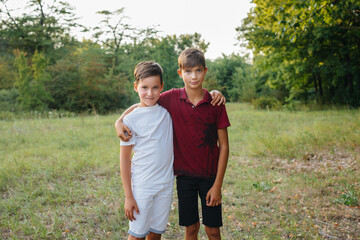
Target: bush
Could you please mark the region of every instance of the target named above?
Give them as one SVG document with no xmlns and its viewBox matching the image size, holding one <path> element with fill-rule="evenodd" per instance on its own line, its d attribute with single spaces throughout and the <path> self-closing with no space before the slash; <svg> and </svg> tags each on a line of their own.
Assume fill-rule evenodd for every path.
<svg viewBox="0 0 360 240">
<path fill-rule="evenodd" d="M 273 110 L 277 110 L 281 109 L 282 104 L 281 103 L 281 102 L 274 97 L 265 97 L 263 96 L 253 101 L 253 105 L 255 109 L 264 109 Z"/>
<path fill-rule="evenodd" d="M 0 90 L 0 112 L 3 111 L 15 111 L 16 108 L 17 110 L 16 100 L 18 96 L 19 95 L 17 90 L 14 88 L 10 89 L 6 89 Z"/>
<path fill-rule="evenodd" d="M 14 120 L 16 118 L 14 113 L 12 112 L 4 111 L 0 111 L 0 120 Z"/>
</svg>

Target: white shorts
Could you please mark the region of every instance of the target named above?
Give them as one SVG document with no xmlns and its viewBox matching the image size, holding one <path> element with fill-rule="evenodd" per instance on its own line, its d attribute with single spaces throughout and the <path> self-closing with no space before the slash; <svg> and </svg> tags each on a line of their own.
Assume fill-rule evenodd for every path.
<svg viewBox="0 0 360 240">
<path fill-rule="evenodd" d="M 167 225 L 171 207 L 173 194 L 173 187 L 174 185 L 172 181 L 171 183 L 166 184 L 148 189 L 150 188 L 133 188 L 133 194 L 140 212 L 139 216 L 134 210 L 134 217 L 137 219 L 129 223 L 129 229 L 128 233 L 133 236 L 138 238 L 142 238 L 147 236 L 151 232 L 155 233 L 160 234 L 164 233 Z"/>
</svg>

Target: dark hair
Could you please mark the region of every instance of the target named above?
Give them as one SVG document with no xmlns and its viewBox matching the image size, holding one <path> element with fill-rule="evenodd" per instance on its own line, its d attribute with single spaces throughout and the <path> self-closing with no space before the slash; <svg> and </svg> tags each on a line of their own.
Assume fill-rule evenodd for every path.
<svg viewBox="0 0 360 240">
<path fill-rule="evenodd" d="M 161 66 L 157 63 L 152 61 L 144 61 L 139 63 L 138 63 L 134 70 L 135 82 L 136 84 L 142 79 L 153 76 L 159 76 L 161 85 L 163 84 L 163 80 L 162 76 L 163 74 L 163 70 Z"/>
<path fill-rule="evenodd" d="M 205 68 L 206 68 L 204 53 L 200 50 L 196 48 L 187 48 L 189 49 L 185 49 L 179 56 L 178 59 L 179 69 L 190 68 L 201 66 Z"/>
</svg>

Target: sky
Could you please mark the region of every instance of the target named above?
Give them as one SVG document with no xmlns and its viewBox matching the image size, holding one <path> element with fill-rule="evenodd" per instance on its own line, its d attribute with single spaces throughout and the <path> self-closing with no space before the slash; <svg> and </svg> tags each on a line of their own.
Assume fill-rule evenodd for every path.
<svg viewBox="0 0 360 240">
<path fill-rule="evenodd" d="M 233 46 L 239 42 L 236 38 L 237 34 L 235 28 L 241 25 L 242 19 L 246 17 L 252 6 L 251 0 L 224 0 L 220 1 L 200 0 L 184 0 L 180 1 L 166 0 L 96 0 L 92 1 L 88 0 L 76 0 L 68 2 L 75 7 L 76 14 L 81 18 L 79 22 L 88 27 L 95 27 L 101 20 L 101 16 L 95 12 L 102 10 L 114 11 L 123 7 L 126 8 L 124 14 L 129 17 L 128 22 L 133 26 L 143 28 L 154 26 L 161 31 L 160 36 L 200 33 L 203 39 L 210 44 L 206 53 L 206 58 L 213 59 L 222 56 L 222 53 L 228 55 L 234 52 L 244 56 L 247 51 L 239 46 Z"/>
</svg>

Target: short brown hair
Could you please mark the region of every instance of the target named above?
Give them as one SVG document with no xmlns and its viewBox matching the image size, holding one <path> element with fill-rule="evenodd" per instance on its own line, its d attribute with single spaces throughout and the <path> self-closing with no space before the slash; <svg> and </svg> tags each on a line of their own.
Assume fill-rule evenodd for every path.
<svg viewBox="0 0 360 240">
<path fill-rule="evenodd" d="M 205 59 L 204 53 L 200 50 L 196 48 L 189 48 L 187 49 L 186 49 L 179 55 L 178 59 L 179 69 L 191 68 L 199 66 L 206 68 Z"/>
<path fill-rule="evenodd" d="M 159 76 L 161 85 L 163 84 L 163 79 L 162 74 L 163 76 L 163 70 L 161 66 L 157 63 L 152 61 L 144 61 L 139 63 L 138 63 L 134 70 L 135 81 L 136 85 L 142 79 L 153 76 Z"/>
</svg>

